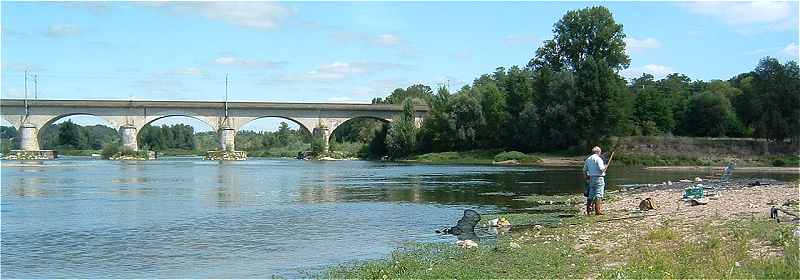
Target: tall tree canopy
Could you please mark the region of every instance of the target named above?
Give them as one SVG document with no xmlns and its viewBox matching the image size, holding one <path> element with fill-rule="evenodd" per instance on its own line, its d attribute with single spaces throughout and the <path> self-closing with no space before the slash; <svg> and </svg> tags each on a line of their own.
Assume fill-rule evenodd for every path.
<svg viewBox="0 0 800 280">
<path fill-rule="evenodd" d="M 609 67 L 618 71 L 628 67 L 630 60 L 625 50 L 623 26 L 615 22 L 611 13 L 607 8 L 599 6 L 577 10 L 570 11 L 554 25 L 554 38 L 546 41 L 536 52 L 536 57 L 529 62 L 528 66 L 534 68 L 549 67 L 555 70 L 579 70 L 590 58 L 597 62 L 602 61 Z"/>
</svg>

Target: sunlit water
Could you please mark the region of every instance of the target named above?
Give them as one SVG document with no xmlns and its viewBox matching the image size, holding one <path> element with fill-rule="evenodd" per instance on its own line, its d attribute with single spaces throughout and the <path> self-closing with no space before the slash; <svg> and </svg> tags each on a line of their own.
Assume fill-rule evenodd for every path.
<svg viewBox="0 0 800 280">
<path fill-rule="evenodd" d="M 325 162 L 257 159 L 224 163 L 175 158 L 144 162 L 124 162 L 64 158 L 54 161 L 34 162 L 2 161 L 2 223 L 1 274 L 7 278 L 238 278 L 308 277 L 329 266 L 352 261 L 382 258 L 405 242 L 452 242 L 456 237 L 436 235 L 434 230 L 453 224 L 467 207 L 488 214 L 528 206 L 514 198 L 519 195 L 576 193 L 582 190 L 580 170 L 576 168 L 551 168 L 448 165 L 415 165 L 359 161 Z M 661 172 L 619 167 L 609 177 L 609 184 L 652 183 L 709 174 L 705 169 L 688 172 Z M 784 179 L 785 175 L 755 175 Z"/>
</svg>

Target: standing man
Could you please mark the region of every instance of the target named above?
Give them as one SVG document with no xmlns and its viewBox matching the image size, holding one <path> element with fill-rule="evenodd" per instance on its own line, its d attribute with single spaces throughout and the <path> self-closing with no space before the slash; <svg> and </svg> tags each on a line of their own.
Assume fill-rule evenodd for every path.
<svg viewBox="0 0 800 280">
<path fill-rule="evenodd" d="M 588 185 L 588 191 L 586 192 L 587 200 L 586 206 L 587 210 L 587 215 L 590 215 L 593 208 L 596 215 L 603 215 L 602 204 L 602 200 L 604 193 L 605 182 L 604 180 L 605 172 L 607 167 L 600 156 L 602 152 L 600 147 L 595 146 L 592 150 L 592 155 L 585 160 L 584 169 Z"/>
</svg>

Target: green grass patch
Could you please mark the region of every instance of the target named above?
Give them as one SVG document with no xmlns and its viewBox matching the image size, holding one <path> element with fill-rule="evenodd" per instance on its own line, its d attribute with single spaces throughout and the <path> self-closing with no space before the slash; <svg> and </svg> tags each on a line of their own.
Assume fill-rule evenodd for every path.
<svg viewBox="0 0 800 280">
<path fill-rule="evenodd" d="M 417 244 L 398 250 L 385 260 L 354 263 L 333 267 L 324 273 L 323 278 L 371 279 L 419 278 L 430 279 L 524 278 L 573 278 L 577 275 L 582 275 L 586 270 L 586 258 L 576 253 L 570 242 L 534 242 L 514 241 L 510 238 L 502 238 L 495 244 L 480 244 L 478 248 L 463 249 L 451 244 Z M 511 242 L 515 242 L 519 247 L 511 246 Z"/>
<path fill-rule="evenodd" d="M 634 249 L 629 257 L 630 261 L 620 268 L 604 271 L 600 278 L 765 278 L 796 279 L 800 278 L 800 244 L 797 239 L 792 237 L 793 225 L 777 224 L 770 221 L 762 220 L 760 221 L 738 221 L 719 226 L 704 227 L 695 233 L 701 236 L 699 241 L 688 241 L 676 239 L 675 233 L 665 228 L 659 228 L 647 234 L 647 238 L 631 244 Z M 663 245 L 653 244 L 651 240 L 673 240 Z M 758 255 L 764 252 L 773 252 L 773 255 Z"/>
<path fill-rule="evenodd" d="M 497 161 L 516 160 L 521 164 L 533 164 L 541 161 L 538 157 L 514 151 L 506 152 L 499 150 L 471 150 L 473 151 L 455 152 L 430 153 L 408 157 L 405 161 L 436 164 L 491 164 Z"/>
</svg>

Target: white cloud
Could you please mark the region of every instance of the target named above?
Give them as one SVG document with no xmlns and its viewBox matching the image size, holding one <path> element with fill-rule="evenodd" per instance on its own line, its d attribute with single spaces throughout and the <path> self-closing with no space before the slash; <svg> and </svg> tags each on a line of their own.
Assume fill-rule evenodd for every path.
<svg viewBox="0 0 800 280">
<path fill-rule="evenodd" d="M 176 71 L 175 70 L 175 74 L 181 75 L 196 76 L 201 76 L 205 74 L 205 71 L 201 69 L 194 67 L 185 67 L 187 68 L 180 69 Z"/>
<path fill-rule="evenodd" d="M 242 58 L 234 56 L 226 55 L 217 58 L 212 62 L 219 65 L 238 66 L 248 68 L 260 68 L 264 69 L 269 68 L 273 68 L 287 64 L 287 62 L 283 61 L 274 61 L 254 59 L 250 59 Z"/>
<path fill-rule="evenodd" d="M 800 55 L 800 49 L 798 48 L 798 44 L 792 42 L 782 49 L 782 53 L 787 56 L 791 58 L 798 58 Z"/>
<path fill-rule="evenodd" d="M 71 24 L 54 24 L 49 27 L 46 33 L 46 36 L 54 38 L 59 38 L 72 36 L 76 36 L 80 34 L 80 29 L 77 25 Z"/>
<path fill-rule="evenodd" d="M 536 45 L 541 42 L 535 35 L 529 34 L 513 34 L 507 36 L 503 38 L 503 43 L 510 45 Z"/>
<path fill-rule="evenodd" d="M 375 62 L 335 62 L 329 64 L 321 65 L 316 69 L 303 73 L 288 74 L 275 76 L 264 81 L 264 83 L 285 82 L 332 82 L 346 80 L 357 77 L 364 77 L 373 74 L 393 70 L 406 70 L 412 67 L 402 64 Z"/>
<path fill-rule="evenodd" d="M 633 37 L 629 37 L 624 39 L 626 46 L 626 51 L 632 52 L 636 52 L 641 51 L 648 49 L 653 49 L 661 47 L 661 43 L 653 38 L 648 38 L 638 39 Z"/>
<path fill-rule="evenodd" d="M 392 47 L 400 45 L 402 41 L 397 35 L 391 34 L 381 34 L 372 39 L 372 42 L 377 45 L 380 46 L 388 47 Z"/>
<path fill-rule="evenodd" d="M 690 2 L 683 5 L 688 8 L 690 12 L 701 15 L 711 16 L 719 19 L 730 25 L 741 27 L 749 25 L 763 26 L 770 30 L 784 30 L 788 28 L 796 27 L 795 19 L 792 18 L 791 7 L 790 2 L 756 1 L 751 2 Z M 754 33 L 754 30 L 739 30 L 740 32 L 749 33 Z"/>
<path fill-rule="evenodd" d="M 657 80 L 666 76 L 666 75 L 677 72 L 674 69 L 668 66 L 655 64 L 648 64 L 643 66 L 637 67 L 631 67 L 627 69 L 620 71 L 620 73 L 623 77 L 630 78 L 636 78 L 641 77 L 642 73 L 647 73 L 653 75 Z"/>
<path fill-rule="evenodd" d="M 197 14 L 213 20 L 217 20 L 245 27 L 264 30 L 271 30 L 277 28 L 282 21 L 293 14 L 292 10 L 276 2 L 181 2 L 177 3 L 149 3 L 148 6 L 157 7 L 168 7 L 180 12 L 185 12 Z"/>
<path fill-rule="evenodd" d="M 41 72 L 46 71 L 46 68 L 42 67 L 43 66 L 34 65 L 23 63 L 2 63 L 0 66 L 4 71 L 17 72 L 23 72 L 27 70 L 31 72 Z"/>
</svg>

